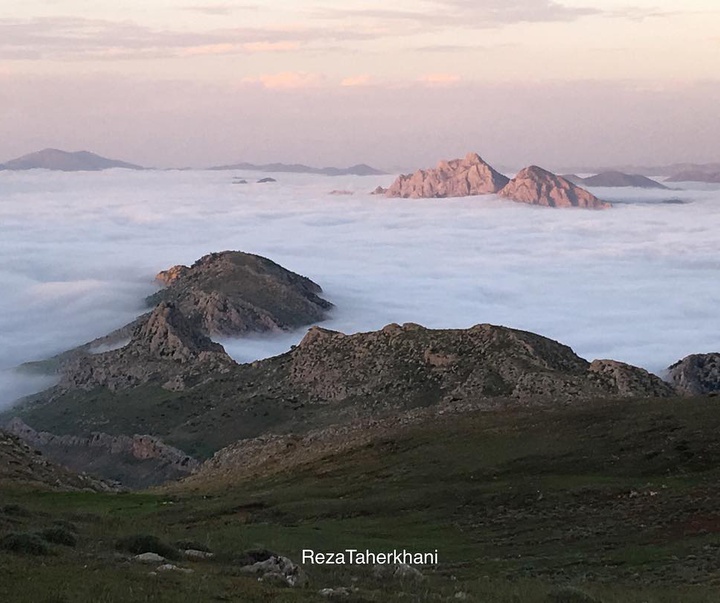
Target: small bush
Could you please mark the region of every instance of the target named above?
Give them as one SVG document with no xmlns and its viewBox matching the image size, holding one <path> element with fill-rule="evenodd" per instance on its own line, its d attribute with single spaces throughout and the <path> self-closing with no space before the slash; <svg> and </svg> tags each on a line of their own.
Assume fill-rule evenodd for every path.
<svg viewBox="0 0 720 603">
<path fill-rule="evenodd" d="M 548 603 L 601 603 L 601 601 L 579 589 L 572 587 L 564 587 L 554 590 L 549 594 L 547 599 Z"/>
<path fill-rule="evenodd" d="M 38 536 L 48 542 L 69 547 L 75 547 L 77 544 L 77 538 L 75 534 L 63 527 L 56 526 L 54 527 L 47 528 L 37 533 Z"/>
<path fill-rule="evenodd" d="M 29 510 L 22 506 L 17 504 L 7 504 L 0 508 L 5 515 L 19 517 L 29 517 L 33 515 Z"/>
<path fill-rule="evenodd" d="M 73 522 L 65 520 L 57 520 L 53 522 L 53 527 L 60 527 L 65 529 L 76 534 L 79 532 L 78 528 Z"/>
<path fill-rule="evenodd" d="M 35 534 L 23 533 L 9 533 L 0 540 L 0 549 L 14 553 L 36 555 L 47 555 L 50 551 L 47 542 Z"/>
<path fill-rule="evenodd" d="M 116 549 L 135 554 L 140 554 L 148 552 L 155 553 L 169 559 L 178 559 L 180 556 L 179 551 L 174 547 L 166 543 L 154 535 L 144 534 L 138 534 L 119 539 L 116 544 Z"/>
</svg>

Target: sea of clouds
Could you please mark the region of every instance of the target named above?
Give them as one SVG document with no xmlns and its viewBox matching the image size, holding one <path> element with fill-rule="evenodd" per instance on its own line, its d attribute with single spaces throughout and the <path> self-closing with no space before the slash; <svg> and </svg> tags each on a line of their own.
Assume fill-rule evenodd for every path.
<svg viewBox="0 0 720 603">
<path fill-rule="evenodd" d="M 415 322 L 431 327 L 469 327 L 482 321 L 529 330 L 564 342 L 585 358 L 614 358 L 658 372 L 686 354 L 719 350 L 720 186 L 684 185 L 682 190 L 591 189 L 600 197 L 617 203 L 608 211 L 558 210 L 526 206 L 490 196 L 443 200 L 388 199 L 367 194 L 377 185 L 389 185 L 393 177 L 333 177 L 275 174 L 278 183 L 258 184 L 254 180 L 267 174 L 195 171 L 110 171 L 99 173 L 63 173 L 35 170 L 27 172 L 0 172 L 0 405 L 46 386 L 50 381 L 11 370 L 23 362 L 45 358 L 120 327 L 144 311 L 143 298 L 157 288 L 152 279 L 158 271 L 179 263 L 188 264 L 208 252 L 235 249 L 263 255 L 318 282 L 337 309 L 325 326 L 346 332 L 373 330 L 391 322 Z M 281 353 L 303 336 L 303 330 L 283 336 L 222 341 L 239 362 Z M 332 189 L 350 189 L 355 195 L 329 196 Z M 247 177 L 249 184 L 232 184 L 233 176 Z"/>
</svg>

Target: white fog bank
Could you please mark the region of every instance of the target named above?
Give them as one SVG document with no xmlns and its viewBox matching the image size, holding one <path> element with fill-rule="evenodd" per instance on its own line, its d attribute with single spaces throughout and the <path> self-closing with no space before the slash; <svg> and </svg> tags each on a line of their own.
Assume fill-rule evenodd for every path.
<svg viewBox="0 0 720 603">
<path fill-rule="evenodd" d="M 154 273 L 177 263 L 189 263 L 211 251 L 234 249 L 260 254 L 315 280 L 337 307 L 326 327 L 348 332 L 377 329 L 390 322 L 415 322 L 431 327 L 468 327 L 481 321 L 529 330 L 564 342 L 585 358 L 612 358 L 659 371 L 685 354 L 719 350 L 720 188 L 704 186 L 688 190 L 592 189 L 598 196 L 618 203 L 608 211 L 558 210 L 531 207 L 489 197 L 443 200 L 391 200 L 366 194 L 379 184 L 388 185 L 392 177 L 324 177 L 273 173 L 278 183 L 261 185 L 253 182 L 264 174 L 195 171 L 135 172 L 115 170 L 102 173 L 0 172 L 0 406 L 34 387 L 6 370 L 28 360 L 41 359 L 109 332 L 143 312 L 143 297 L 155 290 Z M 286 336 L 222 342 L 237 360 L 246 361 L 282 352 L 302 337 L 303 331 Z M 356 195 L 330 196 L 332 189 L 352 189 Z M 233 176 L 247 177 L 248 185 L 232 184 Z"/>
</svg>

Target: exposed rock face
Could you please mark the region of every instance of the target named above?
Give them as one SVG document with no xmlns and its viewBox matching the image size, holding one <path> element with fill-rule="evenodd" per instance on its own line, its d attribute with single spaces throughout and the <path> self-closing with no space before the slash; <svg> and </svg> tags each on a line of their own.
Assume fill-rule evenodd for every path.
<svg viewBox="0 0 720 603">
<path fill-rule="evenodd" d="M 720 171 L 712 171 L 694 170 L 683 170 L 666 179 L 667 182 L 693 182 L 716 183 L 720 183 Z"/>
<path fill-rule="evenodd" d="M 119 349 L 97 354 L 76 356 L 64 364 L 59 389 L 92 389 L 96 387 L 105 387 L 111 390 L 125 389 L 148 383 L 159 385 L 167 389 L 179 390 L 203 380 L 214 373 L 226 371 L 235 364 L 222 347 L 198 331 L 173 303 L 161 302 L 147 318 L 136 326 L 127 345 Z"/>
<path fill-rule="evenodd" d="M 34 448 L 40 451 L 55 462 L 72 470 L 85 472 L 119 482 L 124 486 L 134 488 L 143 488 L 187 476 L 199 466 L 199 462 L 177 449 L 167 445 L 157 438 L 146 435 L 122 436 L 114 436 L 102 433 L 94 433 L 87 437 L 67 435 L 60 436 L 47 432 L 37 432 L 18 418 L 13 418 L 6 427 L 9 432 Z"/>
<path fill-rule="evenodd" d="M 609 187 L 631 187 L 648 188 L 667 189 L 669 188 L 660 183 L 645 176 L 637 174 L 628 174 L 617 171 L 604 172 L 585 178 L 578 178 L 578 181 L 572 180 L 575 184 L 582 184 L 586 186 Z"/>
<path fill-rule="evenodd" d="M 667 369 L 669 379 L 679 391 L 689 395 L 699 395 L 720 392 L 720 353 L 709 353 L 689 355 L 671 366 Z"/>
<path fill-rule="evenodd" d="M 611 208 L 611 204 L 600 200 L 590 193 L 565 179 L 537 166 L 530 166 L 522 170 L 501 190 L 499 194 L 514 201 L 536 205 L 555 207 L 573 207 L 597 209 Z"/>
<path fill-rule="evenodd" d="M 433 198 L 456 197 L 497 193 L 508 183 L 509 179 L 495 170 L 475 153 L 470 153 L 463 159 L 456 159 L 448 161 L 441 161 L 435 169 L 425 170 L 419 170 L 412 174 L 399 176 L 384 194 L 389 197 L 418 198 Z"/>
<path fill-rule="evenodd" d="M 50 461 L 39 451 L 33 448 L 16 435 L 0 429 L 0 485 L 26 485 L 57 490 L 83 490 L 110 491 L 114 489 L 111 485 L 88 476 L 76 474 Z"/>
<path fill-rule="evenodd" d="M 594 396 L 618 397 L 672 394 L 660 379 L 640 369 L 619 363 L 593 366 L 578 356 L 568 347 L 546 338 L 527 332 L 484 324 L 465 330 L 430 330 L 417 325 L 390 325 L 377 332 L 345 335 L 316 327 L 312 328 L 291 355 L 289 379 L 293 386 L 304 391 L 319 402 L 334 403 L 354 400 L 361 404 L 371 404 L 376 410 L 387 404 L 403 407 L 427 406 L 442 401 L 484 398 L 504 398 L 522 402 L 571 401 Z"/>
<path fill-rule="evenodd" d="M 377 186 L 370 194 L 373 195 L 384 195 L 386 194 L 388 189 L 381 186 Z"/>
<path fill-rule="evenodd" d="M 639 392 L 651 397 L 665 397 L 672 396 L 675 392 L 673 388 L 656 376 L 644 370 L 644 369 L 613 360 L 594 360 L 589 367 L 590 372 L 594 373 L 604 381 L 610 390 L 623 397 L 637 396 Z"/>
<path fill-rule="evenodd" d="M 332 307 L 331 303 L 318 296 L 323 290 L 310 279 L 289 271 L 266 258 L 236 251 L 227 251 L 204 256 L 190 267 L 176 266 L 158 274 L 157 279 L 168 287 L 148 298 L 148 303 L 152 305 L 165 301 L 172 302 L 195 326 L 208 335 L 240 335 L 252 332 L 289 330 L 323 320 Z"/>
</svg>

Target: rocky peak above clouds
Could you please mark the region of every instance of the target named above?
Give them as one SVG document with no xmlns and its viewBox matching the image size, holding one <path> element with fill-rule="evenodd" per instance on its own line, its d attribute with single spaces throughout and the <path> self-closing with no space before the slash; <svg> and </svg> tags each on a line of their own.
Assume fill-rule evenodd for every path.
<svg viewBox="0 0 720 603">
<path fill-rule="evenodd" d="M 495 170 L 476 153 L 468 153 L 464 159 L 444 160 L 439 162 L 435 169 L 425 170 L 419 170 L 412 174 L 400 175 L 384 194 L 389 197 L 422 198 L 433 198 L 456 197 L 497 193 L 501 189 L 507 184 L 508 178 Z"/>
<path fill-rule="evenodd" d="M 584 189 L 563 178 L 537 166 L 530 166 L 520 171 L 499 193 L 502 196 L 518 202 L 551 207 L 574 207 L 594 209 L 602 209 L 611 207 L 610 203 L 602 201 Z"/>
<path fill-rule="evenodd" d="M 592 194 L 569 181 L 537 166 L 531 166 L 523 169 L 511 180 L 495 170 L 476 153 L 469 153 L 464 159 L 442 160 L 435 169 L 419 170 L 412 174 L 400 175 L 385 193 L 387 197 L 424 198 L 477 196 L 475 195 L 497 194 L 517 202 L 550 207 L 576 207 L 598 209 L 611 207 L 611 204 L 599 200 Z"/>
<path fill-rule="evenodd" d="M 251 332 L 284 331 L 321 321 L 326 318 L 332 304 L 319 296 L 322 291 L 321 287 L 309 279 L 285 269 L 271 260 L 256 255 L 235 251 L 225 251 L 204 256 L 189 267 L 180 265 L 159 273 L 156 279 L 167 287 L 148 298 L 149 306 L 165 301 L 174 303 L 185 316 L 207 335 L 236 336 Z"/>
</svg>

